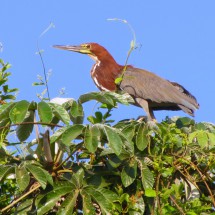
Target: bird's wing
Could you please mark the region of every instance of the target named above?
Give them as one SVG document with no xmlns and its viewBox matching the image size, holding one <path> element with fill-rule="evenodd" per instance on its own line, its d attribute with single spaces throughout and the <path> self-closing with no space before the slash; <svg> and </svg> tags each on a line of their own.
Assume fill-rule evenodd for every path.
<svg viewBox="0 0 215 215">
<path fill-rule="evenodd" d="M 193 98 L 188 96 L 179 89 L 182 89 L 175 86 L 170 82 L 160 77 L 153 73 L 140 69 L 128 67 L 124 74 L 122 81 L 120 85 L 120 88 L 131 95 L 136 98 L 142 98 L 142 99 L 156 103 L 168 103 L 177 105 L 181 105 L 190 109 L 194 110 L 199 107 L 196 106 L 197 102 Z"/>
</svg>

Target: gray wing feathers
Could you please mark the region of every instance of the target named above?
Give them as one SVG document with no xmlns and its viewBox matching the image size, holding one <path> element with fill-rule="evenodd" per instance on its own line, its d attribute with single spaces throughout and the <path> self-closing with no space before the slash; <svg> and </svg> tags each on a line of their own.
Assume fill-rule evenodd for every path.
<svg viewBox="0 0 215 215">
<path fill-rule="evenodd" d="M 180 85 L 176 83 L 172 84 L 172 83 L 152 73 L 145 70 L 137 69 L 131 68 L 133 69 L 128 68 L 124 74 L 123 79 L 120 85 L 121 89 L 127 92 L 131 95 L 137 98 L 137 97 L 154 102 L 159 103 L 174 103 L 178 105 L 181 109 L 191 109 L 193 113 L 193 111 L 198 108 L 198 104 L 194 97 Z M 188 95 L 185 93 L 187 92 L 190 94 Z"/>
</svg>

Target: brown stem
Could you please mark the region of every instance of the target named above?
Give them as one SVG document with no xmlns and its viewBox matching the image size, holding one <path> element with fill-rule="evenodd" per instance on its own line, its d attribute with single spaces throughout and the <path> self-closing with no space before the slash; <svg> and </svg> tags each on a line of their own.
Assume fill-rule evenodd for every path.
<svg viewBox="0 0 215 215">
<path fill-rule="evenodd" d="M 211 197 L 213 203 L 213 207 L 215 207 L 215 200 L 212 192 L 207 182 L 206 182 L 204 174 L 202 174 L 202 172 L 198 169 L 197 165 L 196 168 L 198 172 L 200 175 L 200 176 L 202 179 L 205 185 L 206 186 L 209 193 Z"/>
<path fill-rule="evenodd" d="M 71 170 L 66 169 L 64 170 L 60 170 L 57 172 L 58 174 L 61 173 L 65 173 L 69 172 L 70 173 L 75 173 Z"/>
<path fill-rule="evenodd" d="M 37 122 L 23 122 L 21 123 L 16 123 L 5 126 L 1 126 L 0 129 L 0 130 L 6 128 L 13 126 L 26 125 L 30 124 L 34 124 L 37 125 L 35 124 L 42 125 L 52 126 L 59 127 L 63 127 L 63 126 L 56 124 L 51 123 Z"/>
<path fill-rule="evenodd" d="M 61 162 L 63 163 L 61 163 L 57 166 L 53 168 L 54 171 L 58 170 L 61 166 L 63 166 L 64 163 L 70 159 L 70 156 L 69 156 L 63 161 Z M 57 162 L 57 158 L 55 162 L 56 164 Z"/>
<path fill-rule="evenodd" d="M 177 156 L 183 159 L 187 162 L 195 169 L 196 169 L 205 185 L 209 193 L 214 207 L 215 207 L 215 200 L 212 192 L 208 184 L 205 179 L 206 176 L 201 172 L 197 165 L 196 165 L 191 161 L 187 159 L 184 157 Z"/>
<path fill-rule="evenodd" d="M 41 134 L 43 138 L 43 142 L 44 154 L 47 162 L 49 163 L 53 163 L 53 162 L 50 146 L 50 141 L 49 134 L 49 130 L 48 130 L 43 134 Z"/>
<path fill-rule="evenodd" d="M 158 195 L 159 193 L 159 186 L 161 174 L 159 172 L 158 175 L 156 178 L 156 183 L 155 187 L 156 191 L 156 199 L 158 207 L 159 213 L 162 214 L 161 206 L 160 203 L 160 199 Z"/>
<path fill-rule="evenodd" d="M 39 144 L 39 127 L 37 123 L 36 125 L 34 125 L 36 136 L 37 141 Z M 36 113 L 34 113 L 34 124 L 37 120 L 36 119 Z"/>
<path fill-rule="evenodd" d="M 181 207 L 180 207 L 172 196 L 170 196 L 170 198 L 175 205 L 178 209 L 180 211 L 181 215 L 186 215 Z"/>
<path fill-rule="evenodd" d="M 5 212 L 7 210 L 23 199 L 30 194 L 36 190 L 40 187 L 42 186 L 39 184 L 38 185 L 34 187 L 34 188 L 30 190 L 19 198 L 14 201 L 10 204 L 1 210 L 1 213 Z"/>
</svg>

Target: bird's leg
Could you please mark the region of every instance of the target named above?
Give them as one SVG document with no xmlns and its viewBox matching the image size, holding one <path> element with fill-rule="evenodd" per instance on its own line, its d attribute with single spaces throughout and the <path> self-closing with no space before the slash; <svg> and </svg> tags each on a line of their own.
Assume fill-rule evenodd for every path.
<svg viewBox="0 0 215 215">
<path fill-rule="evenodd" d="M 154 115 L 152 110 L 150 109 L 147 101 L 141 98 L 137 98 L 135 99 L 138 104 L 143 108 L 147 115 L 148 120 L 146 121 L 150 121 L 157 122 Z"/>
<path fill-rule="evenodd" d="M 157 122 L 157 121 L 152 110 L 150 109 L 149 108 L 149 112 L 151 119 L 151 121 L 156 122 Z"/>
</svg>

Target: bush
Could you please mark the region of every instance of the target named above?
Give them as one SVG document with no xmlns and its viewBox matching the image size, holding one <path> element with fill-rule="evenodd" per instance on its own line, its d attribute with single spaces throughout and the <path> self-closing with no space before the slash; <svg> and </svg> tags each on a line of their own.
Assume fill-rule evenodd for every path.
<svg viewBox="0 0 215 215">
<path fill-rule="evenodd" d="M 197 123 L 192 119 L 186 117 L 182 118 L 168 118 L 152 127 L 143 120 L 127 120 L 116 122 L 111 118 L 111 111 L 116 107 L 117 103 L 129 104 L 133 100 L 126 94 L 121 95 L 109 92 L 93 92 L 81 96 L 77 101 L 73 99 L 58 99 L 51 102 L 41 101 L 37 103 L 24 100 L 4 102 L 5 100 L 16 98 L 1 94 L 2 105 L 0 107 L 0 180 L 1 186 L 0 209 L 3 214 L 128 214 L 191 214 L 213 214 L 215 205 L 214 191 L 215 143 L 215 125 L 208 123 Z M 87 117 L 89 123 L 84 123 L 84 112 L 82 104 L 91 100 L 95 100 L 101 104 L 101 108 L 91 116 Z M 15 143 L 10 136 L 15 133 L 19 141 Z M 4 86 L 2 92 L 10 94 L 16 91 L 4 90 Z M 3 74 L 8 68 L 3 64 Z M 39 129 L 45 130 L 39 135 Z"/>
</svg>

